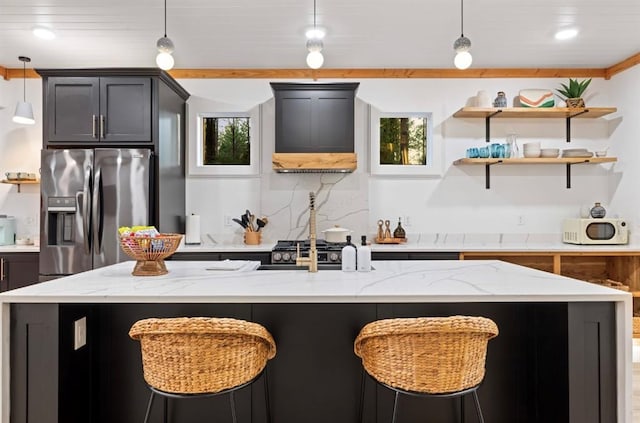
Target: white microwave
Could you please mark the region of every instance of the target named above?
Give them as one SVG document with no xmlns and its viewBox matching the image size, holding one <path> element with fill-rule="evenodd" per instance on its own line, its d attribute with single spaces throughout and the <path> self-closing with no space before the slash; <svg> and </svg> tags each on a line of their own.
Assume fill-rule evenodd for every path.
<svg viewBox="0 0 640 423">
<path fill-rule="evenodd" d="M 563 242 L 574 244 L 628 244 L 628 225 L 623 219 L 611 218 L 572 218 L 570 219 L 565 219 L 563 223 Z"/>
</svg>

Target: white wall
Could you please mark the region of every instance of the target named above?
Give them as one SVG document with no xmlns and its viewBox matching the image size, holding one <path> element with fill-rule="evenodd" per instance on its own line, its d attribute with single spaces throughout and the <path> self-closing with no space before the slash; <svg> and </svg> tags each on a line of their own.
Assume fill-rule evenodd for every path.
<svg viewBox="0 0 640 423">
<path fill-rule="evenodd" d="M 225 216 L 236 217 L 247 208 L 271 219 L 264 236 L 269 239 L 303 237 L 306 232 L 307 191 L 319 192 L 319 230 L 338 223 L 360 233 L 374 234 L 378 218 L 409 217 L 408 233 L 559 233 L 561 220 L 600 200 L 611 215 L 620 215 L 634 222 L 640 222 L 640 210 L 636 187 L 640 162 L 635 139 L 640 123 L 634 116 L 636 108 L 633 102 L 640 89 L 634 82 L 640 73 L 638 66 L 616 76 L 611 81 L 593 80 L 586 98 L 588 106 L 618 106 L 619 113 L 602 119 L 573 120 L 571 145 L 565 143 L 565 122 L 561 119 L 528 120 L 496 119 L 492 121 L 492 140 L 503 142 L 508 132 L 517 132 L 520 143 L 539 139 L 545 147 L 585 147 L 595 151 L 610 146 L 609 152 L 620 159 L 616 164 L 573 166 L 572 171 L 572 189 L 565 189 L 565 166 L 558 165 L 492 166 L 491 190 L 484 189 L 484 166 L 453 166 L 452 161 L 463 156 L 467 147 L 484 145 L 484 121 L 480 119 L 456 119 L 451 116 L 480 90 L 486 90 L 493 97 L 502 89 L 511 100 L 523 88 L 555 88 L 565 79 L 362 79 L 357 93 L 356 148 L 359 157 L 358 170 L 351 175 L 317 174 L 276 174 L 270 169 L 274 137 L 272 93 L 267 79 L 217 80 L 185 79 L 179 81 L 191 94 L 247 110 L 263 102 L 262 151 L 261 171 L 259 177 L 187 177 L 187 212 L 202 215 L 202 233 L 241 239 L 238 225 L 224 226 Z M 368 173 L 368 124 L 365 111 L 367 103 L 385 112 L 432 112 L 435 124 L 434 131 L 444 145 L 444 172 L 441 178 L 399 178 L 372 176 Z M 0 81 L 0 136 L 0 175 L 8 171 L 38 171 L 41 142 L 41 80 L 28 80 L 27 97 L 33 103 L 37 124 L 31 127 L 17 125 L 10 121 L 16 101 L 22 96 L 22 80 Z M 19 216 L 19 231 L 27 231 L 26 222 L 37 218 L 39 203 L 38 186 L 25 186 L 19 195 L 15 186 L 0 184 L 0 212 Z"/>
<path fill-rule="evenodd" d="M 634 222 L 633 230 L 636 234 L 640 234 L 640 131 L 640 121 L 638 103 L 640 96 L 640 66 L 636 66 L 614 77 L 609 83 L 608 89 L 611 97 L 619 109 L 615 119 L 610 122 L 611 138 L 611 152 L 619 158 L 615 170 L 615 175 L 609 179 L 610 187 L 611 206 L 623 216 Z"/>
<path fill-rule="evenodd" d="M 42 144 L 42 82 L 38 79 L 28 79 L 26 87 L 27 101 L 32 103 L 36 123 L 32 125 L 21 125 L 14 123 L 12 119 L 17 101 L 23 99 L 23 79 L 15 79 L 8 81 L 0 80 L 0 179 L 5 179 L 5 172 L 29 172 L 38 174 L 40 166 L 40 152 Z M 39 185 L 22 185 L 20 194 L 16 185 L 0 184 L 0 214 L 6 214 L 17 218 L 17 237 L 30 237 L 39 232 L 39 214 L 40 194 Z"/>
<path fill-rule="evenodd" d="M 400 217 L 409 219 L 407 231 L 413 233 L 559 233 L 562 218 L 578 215 L 596 201 L 602 202 L 611 215 L 619 214 L 631 219 L 627 208 L 618 211 L 611 199 L 614 193 L 621 195 L 619 165 L 585 165 L 572 167 L 572 189 L 566 189 L 565 165 L 492 166 L 491 190 L 485 190 L 484 166 L 452 166 L 453 161 L 463 156 L 467 147 L 484 145 L 484 119 L 456 119 L 451 116 L 481 89 L 495 94 L 502 89 L 511 100 L 523 88 L 556 88 L 563 79 L 462 79 L 458 80 L 362 79 L 357 94 L 359 101 L 356 114 L 356 147 L 359 157 L 358 169 L 353 175 L 342 176 L 335 193 L 347 186 L 345 196 L 332 196 L 334 191 L 328 188 L 325 210 L 331 209 L 331 218 L 319 224 L 321 230 L 337 222 L 359 234 L 373 235 L 379 218 L 395 221 Z M 235 225 L 224 227 L 224 215 L 236 216 L 247 207 L 256 213 L 267 215 L 273 223 L 265 234 L 274 238 L 301 237 L 305 233 L 299 222 L 305 218 L 304 189 L 318 189 L 323 182 L 336 182 L 336 175 L 278 175 L 271 170 L 270 159 L 273 149 L 272 118 L 267 113 L 264 120 L 262 172 L 259 178 L 187 178 L 187 211 L 203 215 L 202 233 L 233 234 L 239 239 L 241 232 Z M 368 123 L 361 109 L 363 104 L 370 104 L 385 112 L 433 112 L 435 138 L 444 144 L 444 172 L 441 178 L 400 178 L 371 176 L 368 172 Z M 611 146 L 610 153 L 615 154 L 612 143 L 617 137 L 617 114 L 612 121 L 601 119 L 573 120 L 572 144 L 565 142 L 565 123 L 564 119 L 550 120 L 496 119 L 492 121 L 492 140 L 503 142 L 507 133 L 517 132 L 520 143 L 539 139 L 544 147 L 586 147 L 593 151 Z M 250 108 L 273 97 L 267 80 L 185 80 L 179 81 L 193 95 Z M 616 106 L 609 93 L 611 81 L 593 80 L 586 102 L 591 106 Z M 289 193 L 292 200 L 287 204 L 282 204 Z M 273 186 L 274 179 L 281 181 L 278 187 Z M 214 195 L 202 196 L 203 191 Z"/>
</svg>

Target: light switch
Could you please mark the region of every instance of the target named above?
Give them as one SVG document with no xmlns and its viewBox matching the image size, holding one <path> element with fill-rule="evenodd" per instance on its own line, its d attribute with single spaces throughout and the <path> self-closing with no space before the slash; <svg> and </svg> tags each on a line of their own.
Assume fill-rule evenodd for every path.
<svg viewBox="0 0 640 423">
<path fill-rule="evenodd" d="M 74 321 L 74 350 L 77 350 L 86 345 L 86 338 L 87 334 L 86 323 L 86 316 Z"/>
</svg>

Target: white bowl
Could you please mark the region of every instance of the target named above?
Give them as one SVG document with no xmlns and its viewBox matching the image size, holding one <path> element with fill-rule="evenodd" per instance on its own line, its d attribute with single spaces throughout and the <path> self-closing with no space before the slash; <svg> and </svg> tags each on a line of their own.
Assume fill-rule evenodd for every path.
<svg viewBox="0 0 640 423">
<path fill-rule="evenodd" d="M 541 153 L 541 151 L 540 149 L 536 150 L 532 149 L 528 149 L 523 152 L 523 156 L 526 158 L 535 158 L 540 157 Z"/>
<path fill-rule="evenodd" d="M 540 157 L 549 158 L 554 158 L 558 157 L 559 153 L 559 149 L 557 148 L 545 148 L 540 150 Z"/>
</svg>

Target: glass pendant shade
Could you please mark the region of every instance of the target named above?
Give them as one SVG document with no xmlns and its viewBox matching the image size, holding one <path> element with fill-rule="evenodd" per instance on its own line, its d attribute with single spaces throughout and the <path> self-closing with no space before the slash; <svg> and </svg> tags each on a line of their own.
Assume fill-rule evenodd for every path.
<svg viewBox="0 0 640 423">
<path fill-rule="evenodd" d="M 175 49 L 175 47 L 171 39 L 165 36 L 158 39 L 157 44 L 157 48 L 159 52 L 166 53 L 172 53 Z"/>
<path fill-rule="evenodd" d="M 35 122 L 31 103 L 25 102 L 20 100 L 17 104 L 15 112 L 12 120 L 16 123 L 23 124 L 34 124 Z"/>
<path fill-rule="evenodd" d="M 163 70 L 169 70 L 173 68 L 175 62 L 174 59 L 170 53 L 166 52 L 160 52 L 156 57 L 156 63 L 159 68 Z"/>
<path fill-rule="evenodd" d="M 318 69 L 323 66 L 324 58 L 320 51 L 312 51 L 308 53 L 306 60 L 308 66 L 312 69 Z"/>
<path fill-rule="evenodd" d="M 456 55 L 454 59 L 454 63 L 455 67 L 461 70 L 462 70 L 466 69 L 470 67 L 472 63 L 472 55 L 467 51 L 461 51 L 456 54 Z"/>
</svg>

